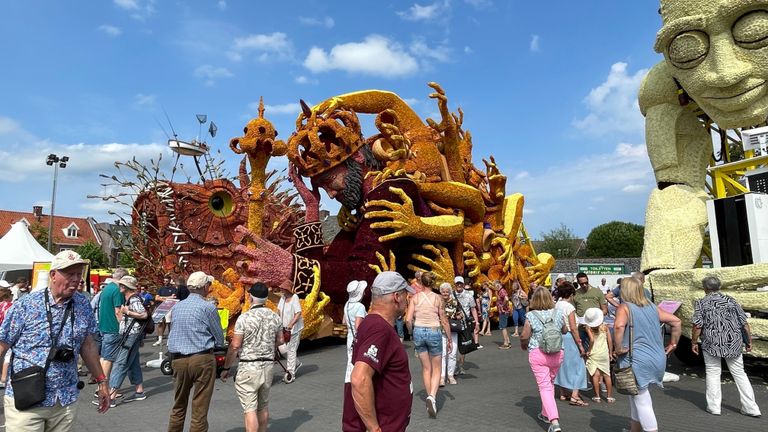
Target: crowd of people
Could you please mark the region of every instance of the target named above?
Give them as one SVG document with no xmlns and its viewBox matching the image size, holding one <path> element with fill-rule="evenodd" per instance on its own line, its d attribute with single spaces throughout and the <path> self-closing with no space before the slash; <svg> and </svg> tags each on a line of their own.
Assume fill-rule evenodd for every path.
<svg viewBox="0 0 768 432">
<path fill-rule="evenodd" d="M 680 319 L 655 305 L 640 273 L 621 279 L 616 286 L 591 286 L 587 275 L 579 272 L 573 282 L 558 274 L 551 289 L 531 285 L 527 291 L 514 282 L 507 287 L 497 281 L 486 281 L 475 294 L 461 275 L 439 285 L 433 272 L 418 272 L 408 282 L 398 273 L 384 270 L 369 287 L 365 281 L 352 280 L 347 287 L 349 298 L 343 309 L 343 322 L 347 329 L 347 364 L 344 376 L 343 431 L 402 431 L 408 427 L 414 391 L 406 346 L 411 346 L 421 366 L 426 416 L 437 418 L 440 387 L 459 384 L 457 378 L 465 373 L 465 356 L 482 347 L 479 337 L 491 335 L 491 318 L 496 317 L 503 337 L 502 350 L 509 350 L 515 337 L 526 354 L 537 385 L 542 407 L 538 417 L 553 432 L 562 431 L 557 399 L 576 407 L 615 402 L 615 386 L 627 386 L 623 379 L 613 383 L 611 371 L 631 368 L 633 391 L 628 392 L 632 432 L 658 430 L 650 389 L 662 385 L 667 355 L 676 349 L 681 333 Z M 175 283 L 169 275 L 155 296 L 123 269 L 117 269 L 94 296 L 90 295 L 82 278 L 87 264 L 76 252 L 65 251 L 54 256 L 46 288 L 31 290 L 26 280 L 17 280 L 17 290 L 0 280 L 0 357 L 4 357 L 3 377 L 6 430 L 73 431 L 81 377 L 91 374 L 91 384 L 97 385 L 93 403 L 101 413 L 124 403 L 146 400 L 139 351 L 147 334 L 157 334 L 156 347 L 166 341 L 174 376 L 173 406 L 169 414 L 168 431 L 182 431 L 190 410 L 190 431 L 208 431 L 207 418 L 218 370 L 213 349 L 228 347 L 219 378 L 227 381 L 236 365 L 235 391 L 243 409 L 246 431 L 266 431 L 275 358 L 286 356 L 283 381 L 292 384 L 301 365 L 296 355 L 303 326 L 301 304 L 288 282 L 272 290 L 259 282 L 249 288 L 251 308 L 239 315 L 227 347 L 215 301 L 208 297 L 214 277 L 198 271 Z M 762 415 L 743 367 L 742 350 L 751 350 L 751 332 L 744 312 L 734 299 L 720 292 L 720 281 L 710 276 L 701 282 L 706 296 L 697 302 L 693 322 L 693 351 L 705 357 L 707 413 L 720 416 L 720 366 L 724 358 L 738 387 L 743 415 L 754 417 Z M 170 301 L 170 312 L 153 317 L 153 308 Z M 132 396 L 119 393 L 126 377 L 134 388 Z M 266 306 L 268 297 L 280 292 L 275 312 Z M 403 344 L 406 328 L 412 344 Z M 366 309 L 364 299 L 368 293 L 371 301 Z"/>
</svg>

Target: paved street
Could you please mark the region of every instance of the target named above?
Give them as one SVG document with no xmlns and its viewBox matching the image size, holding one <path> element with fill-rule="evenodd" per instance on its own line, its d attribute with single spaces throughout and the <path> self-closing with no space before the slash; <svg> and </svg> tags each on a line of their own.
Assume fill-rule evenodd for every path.
<svg viewBox="0 0 768 432">
<path fill-rule="evenodd" d="M 418 360 L 413 356 L 410 343 L 406 342 L 411 358 L 411 369 L 415 391 L 410 431 L 544 431 L 547 427 L 536 420 L 540 405 L 534 379 L 528 367 L 526 353 L 519 349 L 497 350 L 501 337 L 497 330 L 493 336 L 480 338 L 487 348 L 468 356 L 467 374 L 459 378 L 459 385 L 446 387 L 438 395 L 439 414 L 435 421 L 427 417 Z M 269 431 L 340 431 L 345 352 L 344 345 L 326 342 L 303 345 L 299 355 L 303 366 L 295 383 L 287 385 L 280 382 L 279 366 L 275 366 L 275 379 L 271 394 Z M 729 376 L 724 375 L 722 416 L 714 417 L 705 412 L 703 369 L 684 370 L 675 360 L 670 360 L 670 370 L 684 373 L 680 382 L 668 384 L 665 389 L 652 389 L 654 405 L 662 431 L 690 431 L 713 430 L 719 431 L 768 430 L 768 415 L 759 420 L 739 415 L 738 393 Z M 100 416 L 90 403 L 93 386 L 87 386 L 80 399 L 76 431 L 165 431 L 172 401 L 173 387 L 172 377 L 162 376 L 158 369 L 144 368 L 145 386 L 149 397 L 145 401 L 121 404 Z M 614 405 L 592 403 L 586 408 L 571 407 L 566 402 L 558 402 L 563 430 L 568 431 L 620 431 L 628 422 L 629 408 L 626 396 L 618 395 Z M 228 432 L 243 431 L 242 414 L 230 379 L 227 383 L 217 382 L 209 417 L 211 432 Z M 764 379 L 752 376 L 757 399 L 763 413 L 768 414 L 768 390 Z M 143 348 L 142 362 L 155 358 L 159 349 L 148 345 Z M 126 383 L 126 395 L 132 394 Z"/>
</svg>

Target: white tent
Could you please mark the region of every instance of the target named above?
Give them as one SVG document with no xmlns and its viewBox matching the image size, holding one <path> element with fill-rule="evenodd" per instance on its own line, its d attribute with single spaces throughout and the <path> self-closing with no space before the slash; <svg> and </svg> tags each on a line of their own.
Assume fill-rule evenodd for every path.
<svg viewBox="0 0 768 432">
<path fill-rule="evenodd" d="M 40 245 L 31 234 L 24 222 L 20 221 L 13 224 L 11 228 L 6 235 L 0 238 L 0 271 L 18 270 L 25 269 L 32 269 L 33 262 L 51 262 L 54 256 Z"/>
</svg>

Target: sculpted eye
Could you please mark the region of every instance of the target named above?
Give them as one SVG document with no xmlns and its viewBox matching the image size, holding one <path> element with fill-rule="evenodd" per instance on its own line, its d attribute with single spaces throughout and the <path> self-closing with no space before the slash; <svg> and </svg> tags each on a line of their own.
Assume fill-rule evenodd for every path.
<svg viewBox="0 0 768 432">
<path fill-rule="evenodd" d="M 735 42 L 743 48 L 750 49 L 759 49 L 768 46 L 768 11 L 762 10 L 750 12 L 744 15 L 737 20 L 732 28 L 732 32 Z"/>
<path fill-rule="evenodd" d="M 209 198 L 208 205 L 209 208 L 214 215 L 218 217 L 226 217 L 232 214 L 234 210 L 234 205 L 232 197 L 227 191 L 218 191 Z"/>
<path fill-rule="evenodd" d="M 699 31 L 687 31 L 676 36 L 669 45 L 667 53 L 669 59 L 674 66 L 681 69 L 690 69 L 701 63 L 708 53 L 709 49 L 709 39 L 706 33 Z"/>
</svg>

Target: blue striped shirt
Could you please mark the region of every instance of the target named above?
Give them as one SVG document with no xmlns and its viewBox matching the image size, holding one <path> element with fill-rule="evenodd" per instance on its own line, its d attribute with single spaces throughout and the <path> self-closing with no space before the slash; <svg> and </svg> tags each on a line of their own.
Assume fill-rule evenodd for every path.
<svg viewBox="0 0 768 432">
<path fill-rule="evenodd" d="M 218 314 L 215 306 L 202 298 L 199 294 L 190 294 L 188 298 L 176 304 L 172 310 L 171 329 L 168 339 L 168 353 L 187 355 L 211 349 L 225 344 L 223 332 Z"/>
</svg>

